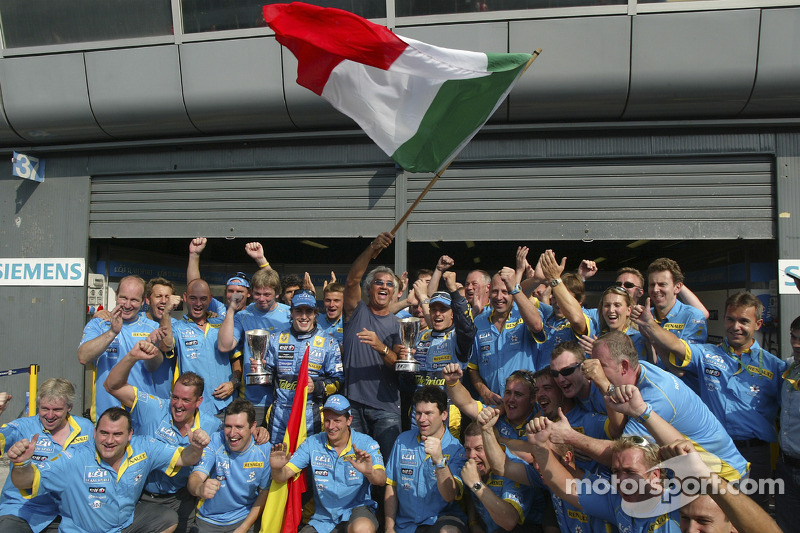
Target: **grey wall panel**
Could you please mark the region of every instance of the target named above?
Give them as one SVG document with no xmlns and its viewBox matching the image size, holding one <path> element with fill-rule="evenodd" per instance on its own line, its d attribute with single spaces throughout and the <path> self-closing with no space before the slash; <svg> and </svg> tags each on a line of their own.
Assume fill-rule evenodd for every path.
<svg viewBox="0 0 800 533">
<path fill-rule="evenodd" d="M 0 101 L 0 144 L 10 145 L 20 143 L 23 139 L 13 130 L 8 121 L 5 114 L 5 111 L 2 106 L 2 102 Z M 4 80 L 0 76 L 0 100 L 2 99 L 2 92 L 4 85 Z M 0 63 L 5 60 L 0 59 Z"/>
<path fill-rule="evenodd" d="M 188 43 L 180 46 L 181 72 L 185 104 L 192 121 L 203 133 L 215 133 L 286 130 L 293 128 L 284 100 L 280 45 L 272 38 L 249 39 Z"/>
<path fill-rule="evenodd" d="M 189 237 L 200 235 L 211 237 L 266 235 L 273 237 L 315 236 L 320 237 L 349 237 L 370 231 L 375 227 L 391 227 L 395 219 L 394 183 L 395 173 L 393 166 L 376 169 L 331 169 L 324 171 L 293 171 L 246 173 L 211 173 L 180 175 L 125 175 L 92 178 L 90 237 L 95 238 L 142 238 L 168 235 L 172 237 Z"/>
<path fill-rule="evenodd" d="M 540 163 L 528 167 L 450 168 L 409 218 L 409 241 L 490 240 L 499 238 L 514 240 L 598 239 L 747 238 L 774 238 L 774 203 L 771 162 L 764 158 L 750 161 L 710 161 L 596 162 L 564 161 L 560 164 Z M 428 177 L 408 175 L 408 203 L 414 200 L 428 181 Z"/>
<path fill-rule="evenodd" d="M 90 107 L 83 54 L 73 53 L 48 56 L 5 58 L 0 62 L 0 79 L 2 83 L 4 105 L 8 121 L 19 135 L 38 144 L 105 139 L 109 138 L 97 124 Z"/>
<path fill-rule="evenodd" d="M 800 200 L 800 141 L 800 134 L 796 133 L 777 134 L 776 165 L 777 169 L 777 184 L 776 197 L 777 205 L 778 245 L 779 259 L 800 259 Z M 781 356 L 788 358 L 792 352 L 790 340 L 790 325 L 793 320 L 800 315 L 800 296 L 789 294 L 779 295 L 780 311 L 780 334 Z"/>
<path fill-rule="evenodd" d="M 743 114 L 750 116 L 762 116 L 766 115 L 783 116 L 800 113 L 800 56 L 796 53 L 800 46 L 800 8 L 787 8 L 783 9 L 765 9 L 761 11 L 761 27 L 759 47 L 758 70 L 756 81 L 750 100 Z"/>
<path fill-rule="evenodd" d="M 96 119 L 104 131 L 117 138 L 158 137 L 173 135 L 189 135 L 198 133 L 188 118 L 183 102 L 177 46 L 164 46 L 120 49 L 85 53 L 87 80 L 91 105 Z"/>
<path fill-rule="evenodd" d="M 531 120 L 619 119 L 624 109 L 628 91 L 630 48 L 630 18 L 622 16 L 553 19 L 510 22 L 509 39 L 511 51 L 530 51 L 542 47 L 542 53 L 522 77 L 509 97 L 511 122 Z"/>
<path fill-rule="evenodd" d="M 423 42 L 442 47 L 490 53 L 508 53 L 508 24 L 504 22 L 495 22 L 493 23 L 470 24 L 467 31 L 465 25 L 409 27 L 398 28 L 395 33 Z M 498 107 L 498 108 L 488 122 L 506 122 L 508 118 L 508 99 Z M 518 49 L 512 49 L 513 52 L 530 52 L 534 49 L 529 47 Z"/>
<path fill-rule="evenodd" d="M 707 12 L 640 14 L 633 18 L 633 36 L 631 48 L 631 70 L 630 93 L 624 118 L 715 117 L 735 116 L 743 109 L 749 97 L 755 79 L 759 32 L 759 10 L 738 10 Z"/>
<path fill-rule="evenodd" d="M 45 182 L 39 183 L 7 177 L 0 178 L 0 233 L 0 258 L 88 257 L 88 230 L 89 178 L 85 175 L 86 159 L 49 157 L 47 162 Z M 82 287 L 28 287 L 0 286 L 0 305 L 9 310 L 4 319 L 3 348 L 0 352 L 0 370 L 24 367 L 34 362 L 41 366 L 39 383 L 50 377 L 65 377 L 75 384 L 78 394 L 74 414 L 81 413 L 84 369 L 77 361 L 76 352 L 86 318 L 86 289 Z M 25 393 L 28 389 L 27 374 L 0 378 L 0 390 L 9 391 L 14 397 L 11 406 L 0 418 L 3 423 L 18 416 L 25 403 Z M 4 157 L 0 166 L 2 176 L 10 176 L 10 158 Z"/>
</svg>

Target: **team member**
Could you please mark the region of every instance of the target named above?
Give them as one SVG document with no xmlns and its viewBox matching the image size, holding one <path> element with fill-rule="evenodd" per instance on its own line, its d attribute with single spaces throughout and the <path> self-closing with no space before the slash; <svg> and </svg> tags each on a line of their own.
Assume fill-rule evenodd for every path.
<svg viewBox="0 0 800 533">
<path fill-rule="evenodd" d="M 187 307 L 187 312 L 181 321 L 177 322 L 173 328 L 178 359 L 179 373 L 193 372 L 203 377 L 205 384 L 203 395 L 205 401 L 200 406 L 201 411 L 216 415 L 231 403 L 233 393 L 241 382 L 241 360 L 233 364 L 230 351 L 219 346 L 218 336 L 223 319 L 209 316 L 208 307 L 212 298 L 208 284 L 203 279 L 196 279 L 188 284 L 184 297 Z"/>
<path fill-rule="evenodd" d="M 473 421 L 465 429 L 464 447 L 467 461 L 461 471 L 461 476 L 464 483 L 473 493 L 473 501 L 487 533 L 493 533 L 500 530 L 511 531 L 519 524 L 523 524 L 533 499 L 533 494 L 531 489 L 495 473 L 488 463 L 482 437 L 481 426 Z"/>
<path fill-rule="evenodd" d="M 39 434 L 32 460 L 33 464 L 40 465 L 50 460 L 66 449 L 72 450 L 77 446 L 88 445 L 94 429 L 90 420 L 80 417 L 73 417 L 71 413 L 75 396 L 75 389 L 70 382 L 62 378 L 51 378 L 42 383 L 37 393 L 37 415 L 17 419 L 0 427 L 0 453 L 6 453 L 14 444 L 35 434 Z M 50 525 L 58 515 L 58 505 L 51 494 L 43 494 L 29 499 L 24 497 L 8 477 L 0 495 L 0 529 L 5 533 L 38 533 L 43 530 L 54 531 L 59 527 L 57 522 Z"/>
<path fill-rule="evenodd" d="M 325 285 L 323 292 L 323 306 L 325 310 L 325 315 L 318 318 L 320 328 L 326 331 L 329 336 L 333 337 L 340 346 L 340 350 L 343 340 L 343 323 L 342 319 L 343 301 L 344 286 L 340 283 L 334 281 Z"/>
<path fill-rule="evenodd" d="M 270 456 L 273 480 L 285 482 L 308 466 L 313 467 L 314 514 L 300 533 L 328 533 L 332 531 L 357 531 L 363 533 L 374 533 L 378 527 L 376 515 L 377 503 L 370 497 L 370 485 L 383 486 L 386 482 L 386 474 L 379 446 L 375 440 L 364 434 L 351 430 L 352 418 L 349 401 L 343 396 L 336 394 L 328 398 L 323 408 L 325 432 L 310 436 L 302 442 L 291 458 L 287 457 L 283 444 L 275 445 Z"/>
<path fill-rule="evenodd" d="M 521 270 L 505 267 L 491 279 L 491 296 L 492 313 L 480 315 L 475 321 L 477 329 L 473 351 L 468 367 L 471 381 L 476 391 L 486 404 L 501 404 L 506 378 L 515 370 L 524 369 L 532 371 L 547 365 L 542 359 L 539 343 L 544 340 L 542 330 L 543 326 L 542 317 L 535 305 L 521 290 L 519 283 L 523 274 Z"/>
<path fill-rule="evenodd" d="M 725 304 L 725 317 L 726 337 L 722 345 L 702 344 L 689 344 L 657 325 L 646 308 L 641 308 L 637 322 L 644 333 L 650 338 L 660 357 L 671 365 L 701 381 L 700 396 L 711 411 L 722 423 L 739 451 L 751 464 L 750 477 L 756 481 L 772 476 L 770 443 L 777 440 L 775 424 L 779 406 L 780 386 L 788 363 L 762 349 L 754 337 L 762 325 L 763 305 L 760 300 L 749 292 L 739 292 L 728 297 Z M 763 508 L 768 504 L 768 493 L 753 496 Z"/>
<path fill-rule="evenodd" d="M 722 462 L 721 477 L 730 481 L 738 479 L 746 472 L 747 464 L 720 422 L 698 396 L 688 389 L 678 378 L 663 370 L 639 359 L 631 341 L 624 333 L 615 331 L 605 334 L 594 342 L 593 357 L 599 361 L 609 385 L 606 392 L 610 394 L 617 387 L 628 384 L 637 386 L 645 400 L 662 418 L 671 424 L 697 446 L 717 456 Z M 626 433 L 644 435 L 647 430 L 639 421 L 629 419 L 625 429 Z"/>
<path fill-rule="evenodd" d="M 431 329 L 424 331 L 416 343 L 414 357 L 420 364 L 420 369 L 414 376 L 416 388 L 428 385 L 434 385 L 444 389 L 445 380 L 441 370 L 450 363 L 458 363 L 463 369 L 471 356 L 476 330 L 475 326 L 469 315 L 468 305 L 465 299 L 458 291 L 454 272 L 444 272 L 447 291 L 436 292 L 428 299 L 426 284 L 415 284 L 415 292 L 423 311 L 430 316 Z M 460 414 L 457 408 L 450 406 L 448 419 L 451 430 L 458 439 L 460 427 Z M 415 427 L 416 421 L 412 407 L 411 418 L 411 426 Z"/>
<path fill-rule="evenodd" d="M 250 531 L 261 513 L 267 498 L 269 484 L 271 479 L 269 462 L 270 444 L 257 445 L 252 435 L 255 428 L 255 413 L 252 405 L 248 400 L 238 398 L 225 409 L 224 432 L 218 432 L 212 435 L 211 442 L 203 452 L 202 458 L 190 475 L 187 487 L 191 493 L 201 499 L 197 513 L 197 533 L 237 533 Z"/>
<path fill-rule="evenodd" d="M 137 276 L 127 276 L 120 281 L 117 293 L 116 306 L 112 311 L 110 322 L 95 317 L 86 324 L 77 354 L 79 362 L 83 365 L 89 365 L 92 370 L 93 378 L 92 397 L 90 410 L 92 421 L 109 407 L 118 406 L 119 402 L 106 392 L 103 385 L 108 373 L 123 355 L 129 352 L 137 341 L 146 339 L 160 325 L 139 313 L 143 302 L 145 287 L 145 281 Z M 150 360 L 147 365 L 140 363 L 132 370 L 131 380 L 140 389 L 155 394 L 157 388 L 153 380 L 152 372 L 157 370 L 164 361 L 163 355 Z"/>
<path fill-rule="evenodd" d="M 171 312 L 180 306 L 182 296 L 174 294 L 174 283 L 162 277 L 148 279 L 145 290 L 147 309 L 145 314 L 147 318 L 159 324 L 159 328 L 162 334 L 162 338 L 159 347 L 167 360 L 154 372 L 152 377 L 155 385 L 154 396 L 168 398 L 170 394 L 175 371 L 175 358 L 173 326 L 177 321 L 171 317 Z"/>
<path fill-rule="evenodd" d="M 298 275 L 294 274 L 288 274 L 283 277 L 281 284 L 280 302 L 285 304 L 291 307 L 292 298 L 295 292 L 300 290 L 302 285 L 302 281 Z"/>
<path fill-rule="evenodd" d="M 226 351 L 239 348 L 243 354 L 243 362 L 247 365 L 253 356 L 251 348 L 245 340 L 246 331 L 260 329 L 268 331 L 273 336 L 289 327 L 291 320 L 289 307 L 276 301 L 280 290 L 280 279 L 276 271 L 263 267 L 252 278 L 253 303 L 234 315 L 229 313 L 222 323 L 219 337 L 220 349 Z M 262 424 L 265 419 L 266 406 L 271 405 L 274 399 L 274 385 L 245 384 L 239 394 L 253 403 L 256 409 L 257 423 Z M 238 306 L 240 296 L 233 296 L 230 306 L 232 309 Z"/>
<path fill-rule="evenodd" d="M 298 375 L 306 350 L 308 350 L 309 393 L 306 408 L 307 435 L 319 433 L 321 429 L 320 407 L 328 396 L 337 392 L 342 380 L 342 364 L 338 343 L 318 328 L 316 323 L 315 298 L 308 290 L 294 292 L 291 311 L 292 323 L 291 327 L 281 332 L 270 341 L 266 362 L 267 371 L 272 374 L 275 387 L 275 399 L 270 410 L 268 426 L 272 444 L 283 442 L 297 385 Z"/>
<path fill-rule="evenodd" d="M 34 496 L 49 493 L 57 496 L 58 511 L 62 518 L 59 531 L 63 533 L 104 533 L 119 532 L 123 529 L 127 532 L 173 532 L 177 523 L 177 517 L 173 511 L 163 508 L 159 516 L 147 515 L 134 516 L 134 508 L 150 472 L 157 469 L 172 473 L 179 467 L 190 466 L 197 462 L 210 438 L 201 428 L 191 434 L 189 447 L 181 448 L 167 445 L 151 437 L 133 435 L 130 414 L 120 407 L 111 407 L 100 416 L 94 435 L 94 446 L 69 447 L 47 462 L 31 464 L 39 435 L 33 435 L 30 441 L 23 439 L 12 445 L 7 454 L 13 465 L 10 477 L 17 488 Z"/>
<path fill-rule="evenodd" d="M 790 329 L 790 340 L 792 348 L 792 355 L 791 364 L 783 374 L 784 381 L 781 387 L 781 401 L 779 441 L 781 452 L 776 468 L 777 477 L 784 481 L 784 491 L 775 495 L 775 510 L 777 522 L 783 530 L 795 532 L 800 531 L 800 527 L 794 515 L 794 510 L 800 507 L 800 315 L 791 322 Z"/>
<path fill-rule="evenodd" d="M 390 306 L 394 300 L 398 282 L 392 270 L 386 267 L 377 267 L 364 277 L 366 269 L 372 257 L 390 245 L 394 236 L 390 232 L 384 232 L 377 236 L 352 264 L 346 280 L 343 305 L 344 325 L 342 361 L 344 366 L 345 395 L 351 402 L 353 418 L 353 428 L 357 431 L 369 434 L 380 444 L 382 453 L 387 456 L 400 432 L 400 396 L 394 366 L 400 346 L 398 319 L 390 312 Z M 362 302 L 362 278 L 364 282 L 363 288 L 368 294 L 368 302 Z"/>
<path fill-rule="evenodd" d="M 594 331 L 601 335 L 612 330 L 621 331 L 630 337 L 641 359 L 647 360 L 648 348 L 644 337 L 633 324 L 631 318 L 634 302 L 629 292 L 622 287 L 612 286 L 604 291 L 601 297 L 596 320 L 593 326 Z M 591 356 L 591 345 L 596 337 L 584 335 L 579 340 L 587 355 Z"/>
<path fill-rule="evenodd" d="M 489 310 L 491 277 L 485 270 L 474 270 L 469 272 L 465 280 L 464 289 L 465 297 L 470 307 L 471 315 L 474 320 L 485 311 Z"/>
<path fill-rule="evenodd" d="M 146 360 L 154 355 L 157 348 L 149 342 L 139 341 L 129 353 L 110 372 L 105 384 L 106 390 L 121 402 L 131 414 L 135 434 L 152 436 L 167 445 L 188 447 L 191 432 L 201 428 L 209 435 L 214 434 L 221 426 L 219 419 L 206 412 L 201 413 L 199 407 L 203 401 L 204 379 L 193 372 L 182 373 L 175 383 L 173 390 L 167 398 L 155 397 L 127 383 L 130 369 L 140 360 Z M 136 514 L 158 512 L 152 506 L 166 506 L 178 514 L 177 533 L 187 532 L 194 522 L 194 511 L 198 500 L 186 490 L 190 469 L 182 469 L 176 474 L 171 476 L 159 471 L 152 471 L 148 477 L 140 500 L 136 507 Z"/>
<path fill-rule="evenodd" d="M 447 395 L 439 387 L 429 386 L 418 389 L 413 396 L 417 420 L 417 429 L 406 431 L 398 437 L 387 463 L 387 484 L 385 494 L 385 533 L 402 533 L 413 532 L 420 526 L 432 526 L 433 530 L 448 527 L 466 533 L 466 527 L 453 502 L 462 496 L 462 484 L 460 473 L 466 461 L 464 447 L 446 430 L 447 410 Z"/>
</svg>

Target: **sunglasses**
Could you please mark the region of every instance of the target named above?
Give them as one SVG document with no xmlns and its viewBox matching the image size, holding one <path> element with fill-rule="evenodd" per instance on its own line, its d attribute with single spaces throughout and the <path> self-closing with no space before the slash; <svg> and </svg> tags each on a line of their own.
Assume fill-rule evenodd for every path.
<svg viewBox="0 0 800 533">
<path fill-rule="evenodd" d="M 567 377 L 573 374 L 581 365 L 581 363 L 577 363 L 570 367 L 566 367 L 560 370 L 556 370 L 550 369 L 551 377 L 556 378 L 560 375 L 564 377 Z"/>
<path fill-rule="evenodd" d="M 639 286 L 629 281 L 622 282 L 620 281 L 616 281 L 615 284 L 616 287 L 623 287 L 627 289 L 638 288 L 639 288 Z"/>
<path fill-rule="evenodd" d="M 528 370 L 521 369 L 513 372 L 509 375 L 509 378 L 520 378 L 526 381 L 531 385 L 535 387 L 534 373 Z"/>
<path fill-rule="evenodd" d="M 377 279 L 373 281 L 373 285 L 380 287 L 394 288 L 395 287 L 395 283 L 391 281 L 386 281 L 378 279 Z"/>
</svg>

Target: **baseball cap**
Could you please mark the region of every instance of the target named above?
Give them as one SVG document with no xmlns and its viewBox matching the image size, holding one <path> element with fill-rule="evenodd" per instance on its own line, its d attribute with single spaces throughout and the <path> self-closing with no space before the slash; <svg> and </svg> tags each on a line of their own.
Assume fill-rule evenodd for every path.
<svg viewBox="0 0 800 533">
<path fill-rule="evenodd" d="M 228 279 L 226 286 L 229 285 L 241 286 L 246 288 L 250 288 L 250 284 L 245 274 L 241 272 L 237 272 L 234 276 Z"/>
<path fill-rule="evenodd" d="M 329 410 L 341 415 L 341 414 L 350 415 L 350 402 L 342 395 L 338 394 L 334 394 L 327 399 L 323 407 L 323 410 Z"/>
<path fill-rule="evenodd" d="M 451 297 L 449 293 L 442 291 L 436 291 L 432 296 L 429 303 L 432 304 L 438 302 L 444 305 L 449 308 L 451 307 Z"/>
<path fill-rule="evenodd" d="M 291 301 L 292 303 L 292 308 L 300 307 L 304 306 L 312 308 L 316 308 L 316 299 L 314 295 L 309 291 L 305 290 L 296 291 L 293 296 Z"/>
</svg>

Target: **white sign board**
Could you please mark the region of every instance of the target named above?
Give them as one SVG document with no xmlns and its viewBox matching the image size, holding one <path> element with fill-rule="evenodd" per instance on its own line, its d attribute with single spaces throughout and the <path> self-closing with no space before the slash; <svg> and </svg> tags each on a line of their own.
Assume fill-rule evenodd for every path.
<svg viewBox="0 0 800 533">
<path fill-rule="evenodd" d="M 29 286 L 83 286 L 85 281 L 85 260 L 81 258 L 54 258 L 20 259 L 0 258 L 0 285 Z"/>
<path fill-rule="evenodd" d="M 800 277 L 800 259 L 782 259 L 778 261 L 778 284 L 779 294 L 800 294 L 800 291 L 795 283 L 795 276 Z"/>
</svg>

